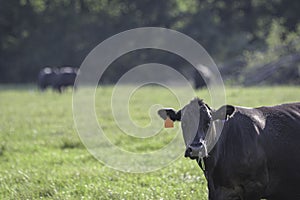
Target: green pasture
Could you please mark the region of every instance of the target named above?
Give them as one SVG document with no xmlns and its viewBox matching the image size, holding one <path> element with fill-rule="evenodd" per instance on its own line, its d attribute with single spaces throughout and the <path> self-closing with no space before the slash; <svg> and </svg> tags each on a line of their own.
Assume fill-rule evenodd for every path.
<svg viewBox="0 0 300 200">
<path fill-rule="evenodd" d="M 206 182 L 202 173 L 196 162 L 180 157 L 168 165 L 157 171 L 146 173 L 128 173 L 111 169 L 93 157 L 81 142 L 75 128 L 72 111 L 72 90 L 59 94 L 49 91 L 40 94 L 33 86 L 1 86 L 0 88 L 0 199 L 201 199 L 207 199 Z M 157 135 L 143 139 L 125 135 L 116 125 L 111 110 L 111 101 L 112 87 L 101 87 L 96 90 L 95 105 L 96 113 L 100 124 L 112 143 L 128 151 L 137 152 L 150 152 L 162 148 L 172 140 L 180 124 L 176 124 L 174 129 L 163 129 Z M 272 105 L 300 100 L 300 88 L 293 86 L 279 87 L 226 88 L 227 104 L 239 105 L 249 107 L 267 105 Z M 150 105 L 159 104 L 169 107 L 179 108 L 176 98 L 167 89 L 151 86 L 138 89 L 132 96 L 129 103 L 129 112 L 134 123 L 140 126 L 145 126 L 150 123 L 149 112 Z M 210 96 L 206 90 L 198 90 L 197 96 L 209 102 Z M 164 122 L 158 121 L 159 127 Z M 178 92 L 184 92 L 179 87 Z"/>
</svg>

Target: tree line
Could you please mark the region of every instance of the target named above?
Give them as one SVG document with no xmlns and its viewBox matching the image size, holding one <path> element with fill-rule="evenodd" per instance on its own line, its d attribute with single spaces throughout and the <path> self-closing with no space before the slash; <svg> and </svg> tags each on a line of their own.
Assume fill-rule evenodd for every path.
<svg viewBox="0 0 300 200">
<path fill-rule="evenodd" d="M 128 29 L 147 26 L 170 28 L 186 34 L 200 43 L 217 62 L 227 82 L 247 84 L 246 80 L 262 68 L 270 69 L 266 65 L 271 62 L 276 63 L 276 61 L 282 65 L 275 70 L 290 71 L 281 78 L 282 72 L 266 83 L 275 83 L 283 78 L 288 79 L 287 83 L 297 83 L 298 77 L 294 77 L 291 81 L 288 74 L 298 72 L 298 60 L 285 64 L 278 61 L 285 56 L 299 53 L 299 16 L 300 0 L 278 0 L 274 1 L 260 0 L 163 0 L 47 0 L 0 0 L 0 83 L 17 83 L 34 82 L 40 69 L 46 66 L 79 66 L 87 54 L 100 42 L 113 35 Z M 109 83 L 115 82 L 125 71 L 137 64 L 152 61 L 162 62 L 179 69 L 186 65 L 184 61 L 172 55 L 160 52 L 141 51 L 126 55 L 116 61 L 112 67 L 107 71 L 107 79 L 102 81 Z"/>
</svg>

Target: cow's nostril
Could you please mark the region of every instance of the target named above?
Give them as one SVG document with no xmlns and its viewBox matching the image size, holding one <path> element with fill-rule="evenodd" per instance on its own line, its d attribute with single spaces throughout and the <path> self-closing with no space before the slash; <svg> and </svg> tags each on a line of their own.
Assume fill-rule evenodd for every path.
<svg viewBox="0 0 300 200">
<path fill-rule="evenodd" d="M 185 152 L 185 156 L 184 154 L 185 157 L 190 157 L 190 155 L 192 151 L 191 147 L 188 147 Z"/>
</svg>

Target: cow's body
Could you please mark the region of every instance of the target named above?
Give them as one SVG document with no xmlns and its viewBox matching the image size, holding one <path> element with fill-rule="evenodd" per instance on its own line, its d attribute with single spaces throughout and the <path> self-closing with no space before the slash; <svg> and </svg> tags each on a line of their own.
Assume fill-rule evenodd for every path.
<svg viewBox="0 0 300 200">
<path fill-rule="evenodd" d="M 77 74 L 77 69 L 70 67 L 64 67 L 60 69 L 58 74 L 57 75 L 53 84 L 53 88 L 59 92 L 62 92 L 63 88 L 69 87 L 70 86 L 76 88 L 76 86 L 74 85 Z"/>
<path fill-rule="evenodd" d="M 53 83 L 54 83 L 58 73 L 58 71 L 57 69 L 53 69 L 49 67 L 47 67 L 43 69 L 39 72 L 38 79 L 38 86 L 41 91 L 43 91 L 49 87 L 53 87 Z"/>
<path fill-rule="evenodd" d="M 236 107 L 233 115 L 225 122 L 223 130 L 217 143 L 214 148 L 204 162 L 207 168 L 207 176 L 210 192 L 211 199 L 234 199 L 240 196 L 240 199 L 259 199 L 263 197 L 270 199 L 300 199 L 300 104 L 286 104 L 273 107 L 263 107 L 250 109 L 246 108 Z"/>
<path fill-rule="evenodd" d="M 271 107 L 250 108 L 236 107 L 224 122 L 224 126 L 220 136 L 216 144 L 206 157 L 203 158 L 205 170 L 205 175 L 208 182 L 209 196 L 209 200 L 257 200 L 264 198 L 269 200 L 292 199 L 300 199 L 300 103 L 287 104 Z M 211 110 L 212 114 L 212 121 L 219 121 L 213 118 L 215 112 L 219 112 Z M 187 156 L 192 155 L 189 150 Z M 208 130 L 207 134 L 212 134 Z M 202 104 L 200 107 L 206 105 Z"/>
</svg>

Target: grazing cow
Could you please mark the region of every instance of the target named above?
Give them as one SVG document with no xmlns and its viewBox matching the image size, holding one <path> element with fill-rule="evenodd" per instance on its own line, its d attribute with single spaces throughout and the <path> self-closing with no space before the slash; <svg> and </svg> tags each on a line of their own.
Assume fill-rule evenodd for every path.
<svg viewBox="0 0 300 200">
<path fill-rule="evenodd" d="M 78 69 L 70 67 L 64 67 L 59 69 L 57 68 L 50 68 L 48 67 L 41 70 L 38 76 L 38 86 L 42 91 L 46 89 L 47 87 L 51 87 L 54 88 L 52 89 L 61 93 L 63 89 L 67 87 L 72 86 L 76 89 L 76 86 L 74 85 L 76 77 L 78 73 Z"/>
<path fill-rule="evenodd" d="M 76 86 L 74 85 L 78 70 L 76 68 L 68 67 L 62 67 L 64 68 L 60 68 L 59 72 L 55 78 L 53 85 L 53 89 L 57 90 L 60 94 L 61 93 L 63 89 L 69 86 L 74 87 L 76 90 Z"/>
<path fill-rule="evenodd" d="M 39 72 L 38 79 L 38 88 L 42 91 L 43 91 L 49 87 L 53 87 L 53 83 L 54 83 L 59 72 L 57 68 L 53 69 L 49 67 L 47 67 L 43 69 Z"/>
<path fill-rule="evenodd" d="M 194 99 L 182 109 L 176 112 L 172 109 L 162 109 L 157 112 L 164 120 L 168 117 L 174 121 L 181 121 L 182 128 L 186 144 L 185 156 L 196 160 L 203 171 L 208 182 L 209 196 L 209 200 L 253 200 L 266 199 L 271 200 L 294 199 L 292 200 L 300 199 L 300 103 L 284 104 L 272 107 L 268 107 L 248 108 L 228 105 L 224 106 L 217 110 L 212 109 L 200 99 Z M 209 152 L 205 152 L 208 144 L 211 138 L 216 139 L 216 132 L 214 127 L 218 122 L 224 125 L 215 144 Z M 185 139 L 191 135 L 196 136 L 189 140 Z M 196 133 L 189 133 L 192 129 Z M 195 121 L 198 123 L 195 127 Z"/>
</svg>

